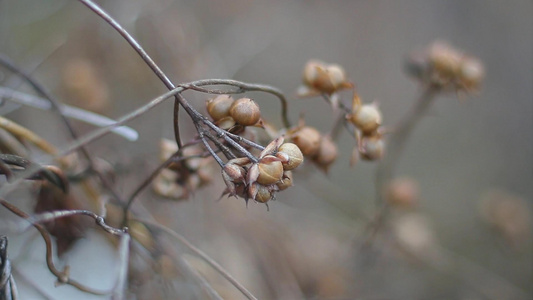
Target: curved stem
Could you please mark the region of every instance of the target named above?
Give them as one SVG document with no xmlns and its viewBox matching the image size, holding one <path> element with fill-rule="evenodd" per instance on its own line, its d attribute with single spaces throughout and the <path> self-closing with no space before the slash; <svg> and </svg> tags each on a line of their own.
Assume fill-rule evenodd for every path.
<svg viewBox="0 0 533 300">
<path fill-rule="evenodd" d="M 258 300 L 255 296 L 243 286 L 232 276 L 219 264 L 213 259 L 201 250 L 192 244 L 184 237 L 173 230 L 160 224 L 146 219 L 134 218 L 134 220 L 142 223 L 150 227 L 152 227 L 164 232 L 177 240 L 184 245 L 201 258 L 205 261 L 225 278 L 233 285 L 247 298 L 251 300 Z"/>
</svg>

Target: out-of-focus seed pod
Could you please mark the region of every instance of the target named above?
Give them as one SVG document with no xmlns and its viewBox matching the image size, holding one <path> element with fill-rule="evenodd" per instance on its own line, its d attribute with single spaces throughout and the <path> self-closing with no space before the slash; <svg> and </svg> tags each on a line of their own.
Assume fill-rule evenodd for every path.
<svg viewBox="0 0 533 300">
<path fill-rule="evenodd" d="M 362 159 L 367 160 L 377 160 L 382 158 L 384 154 L 384 150 L 385 146 L 384 142 L 380 136 L 371 136 L 367 137 L 363 137 L 361 140 L 361 149 L 360 153 Z"/>
<path fill-rule="evenodd" d="M 297 167 L 302 163 L 304 159 L 303 154 L 299 147 L 296 144 L 292 143 L 284 143 L 279 147 L 278 152 L 279 153 L 283 153 L 287 154 L 288 160 L 289 161 L 282 161 L 283 166 L 284 170 L 291 170 Z"/>
<path fill-rule="evenodd" d="M 467 57 L 463 59 L 460 67 L 458 75 L 458 82 L 464 89 L 469 90 L 474 90 L 478 89 L 484 79 L 485 73 L 483 64 L 479 60 L 474 58 Z"/>
<path fill-rule="evenodd" d="M 248 98 L 242 98 L 235 101 L 231 106 L 229 112 L 232 118 L 239 124 L 245 126 L 251 126 L 256 124 L 260 119 L 261 115 L 259 107 L 252 99 Z"/>
<path fill-rule="evenodd" d="M 292 172 L 290 171 L 285 171 L 283 175 L 282 180 L 276 184 L 279 190 L 280 191 L 285 190 L 290 187 L 293 186 L 293 179 Z"/>
<path fill-rule="evenodd" d="M 446 79 L 455 77 L 457 75 L 460 68 L 462 58 L 462 54 L 457 50 L 453 48 L 447 44 L 442 42 L 436 42 L 430 46 L 428 53 L 428 59 L 432 68 L 437 74 L 440 79 Z"/>
<path fill-rule="evenodd" d="M 229 112 L 234 100 L 231 96 L 227 95 L 218 95 L 218 96 L 207 101 L 206 106 L 208 114 L 212 117 L 215 122 L 225 117 L 229 117 Z"/>
<path fill-rule="evenodd" d="M 278 182 L 282 179 L 283 173 L 283 167 L 282 163 L 278 160 L 272 160 L 277 158 L 273 156 L 267 155 L 258 164 L 259 175 L 257 179 L 257 182 L 264 185 L 268 185 L 273 184 Z"/>
<path fill-rule="evenodd" d="M 333 64 L 326 64 L 323 62 L 316 60 L 311 60 L 304 66 L 303 78 L 304 84 L 310 88 L 316 90 L 321 93 L 331 94 L 341 88 L 348 87 L 349 85 L 347 81 L 345 72 L 341 65 Z"/>
<path fill-rule="evenodd" d="M 414 180 L 410 178 L 396 178 L 389 183 L 386 188 L 385 193 L 387 201 L 392 205 L 402 207 L 408 208 L 413 207 L 418 203 L 420 195 L 420 189 L 418 183 Z"/>
<path fill-rule="evenodd" d="M 327 66 L 326 71 L 327 71 L 330 82 L 334 90 L 336 90 L 343 86 L 346 82 L 346 74 L 344 70 L 341 65 L 335 64 L 331 64 Z"/>
<path fill-rule="evenodd" d="M 169 169 L 163 169 L 159 174 L 153 181 L 152 185 L 154 192 L 161 196 L 174 199 L 182 199 L 188 196 L 187 190 L 181 186 L 177 184 L 178 175 L 173 171 Z"/>
<path fill-rule="evenodd" d="M 381 125 L 382 121 L 382 116 L 380 111 L 376 104 L 367 104 L 356 108 L 354 112 L 350 116 L 350 121 L 365 134 L 370 134 L 376 131 L 379 126 Z"/>
<path fill-rule="evenodd" d="M 257 188 L 257 193 L 254 200 L 258 202 L 265 203 L 272 199 L 272 194 L 270 190 L 265 186 L 262 185 L 258 185 Z"/>
<path fill-rule="evenodd" d="M 321 135 L 319 131 L 312 127 L 305 126 L 295 131 L 291 136 L 293 143 L 296 144 L 303 154 L 305 156 L 312 156 L 316 154 L 319 150 L 320 145 Z"/>
<path fill-rule="evenodd" d="M 320 70 L 325 70 L 325 63 L 321 61 L 315 60 L 311 60 L 306 63 L 306 64 L 304 68 L 303 76 L 303 80 L 305 84 L 311 87 L 314 87 L 314 83 L 319 79 L 320 74 Z"/>
<path fill-rule="evenodd" d="M 326 172 L 331 164 L 335 161 L 338 155 L 337 145 L 332 141 L 330 136 L 327 135 L 322 137 L 320 144 L 319 150 L 316 156 L 313 157 L 313 161 Z"/>
</svg>

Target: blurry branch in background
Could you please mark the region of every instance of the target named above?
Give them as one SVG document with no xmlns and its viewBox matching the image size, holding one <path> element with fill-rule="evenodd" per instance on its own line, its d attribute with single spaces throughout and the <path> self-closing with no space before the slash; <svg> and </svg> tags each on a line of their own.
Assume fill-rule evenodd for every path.
<svg viewBox="0 0 533 300">
<path fill-rule="evenodd" d="M 47 100 L 36 96 L 21 92 L 8 88 L 0 86 L 0 99 L 29 106 L 35 108 L 45 110 L 50 110 L 52 107 Z M 116 122 L 115 121 L 105 116 L 101 115 L 79 108 L 67 105 L 61 104 L 59 106 L 62 113 L 68 117 L 82 122 L 100 127 L 108 126 Z M 123 125 L 122 127 L 114 128 L 112 132 L 125 138 L 130 141 L 136 141 L 138 138 L 138 133 L 133 129 Z"/>
<path fill-rule="evenodd" d="M 77 139 L 77 134 L 67 118 L 62 111 L 59 101 L 46 91 L 46 89 L 30 75 L 26 73 L 7 57 L 0 54 L 0 64 L 5 68 L 24 79 L 39 95 L 48 100 L 53 110 L 58 113 L 59 116 L 73 139 Z M 93 159 L 88 151 L 82 145 L 79 149 L 89 164 L 89 168 L 95 173 L 100 180 L 101 183 L 116 200 L 120 201 L 121 197 L 119 195 L 114 189 L 112 185 L 102 173 L 97 170 Z M 29 170 L 27 175 L 21 175 L 24 176 L 30 176 L 32 171 Z M 51 155 L 56 153 L 47 152 Z"/>
<path fill-rule="evenodd" d="M 24 219 L 39 231 L 46 245 L 46 259 L 47 265 L 50 271 L 57 279 L 57 284 L 66 284 L 74 287 L 81 291 L 97 295 L 106 295 L 112 292 L 120 297 L 115 299 L 122 299 L 123 291 L 124 287 L 125 273 L 127 273 L 127 263 L 129 236 L 127 228 L 119 229 L 107 225 L 102 217 L 92 212 L 84 210 L 58 211 L 45 213 L 33 216 L 27 214 L 8 202 L 0 199 L 0 204 L 18 216 Z M 39 223 L 53 220 L 59 218 L 66 217 L 72 215 L 84 215 L 94 219 L 96 224 L 107 232 L 113 235 L 119 236 L 121 239 L 119 254 L 121 257 L 120 264 L 120 269 L 117 283 L 113 291 L 101 291 L 90 288 L 74 280 L 69 277 L 69 266 L 66 266 L 63 271 L 57 269 L 53 261 L 53 251 L 52 240 L 47 230 Z M 19 228 L 25 229 L 26 226 L 20 225 Z M 126 258 L 121 256 L 126 255 Z"/>
<path fill-rule="evenodd" d="M 150 220 L 138 218 L 134 218 L 133 220 L 140 222 L 150 227 L 154 228 L 163 232 L 167 234 L 175 239 L 184 245 L 196 255 L 205 261 L 225 278 L 233 285 L 247 298 L 251 300 L 257 299 L 254 295 L 243 286 L 232 276 L 219 264 L 209 256 L 192 244 L 184 237 L 171 229 L 160 224 L 156 222 Z"/>
<path fill-rule="evenodd" d="M 140 45 L 120 24 L 98 5 L 90 0 L 79 0 L 86 6 L 112 26 L 119 34 L 123 36 L 133 49 L 137 52 L 150 68 L 165 85 L 170 90 L 177 88 L 168 77 Z M 179 121 L 179 104 L 184 105 L 176 95 L 174 104 L 173 123 L 174 133 L 176 142 L 179 149 L 182 145 L 180 134 Z"/>
</svg>

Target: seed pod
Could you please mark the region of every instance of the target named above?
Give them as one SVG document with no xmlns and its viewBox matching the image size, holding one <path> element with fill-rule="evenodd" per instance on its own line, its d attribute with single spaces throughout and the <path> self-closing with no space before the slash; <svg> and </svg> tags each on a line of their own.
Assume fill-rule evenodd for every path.
<svg viewBox="0 0 533 300">
<path fill-rule="evenodd" d="M 235 126 L 236 124 L 235 120 L 230 116 L 226 116 L 228 117 L 224 117 L 214 123 L 218 126 L 218 127 L 222 129 L 227 130 Z"/>
<path fill-rule="evenodd" d="M 315 60 L 311 60 L 306 63 L 306 64 L 304 68 L 303 77 L 303 82 L 307 85 L 311 87 L 314 87 L 315 82 L 317 81 L 322 71 L 325 70 L 325 63 L 321 61 Z"/>
<path fill-rule="evenodd" d="M 288 159 L 287 161 L 282 161 L 283 166 L 284 170 L 291 170 L 299 166 L 303 161 L 304 160 L 303 155 L 300 149 L 296 144 L 290 143 L 285 143 L 280 146 L 278 150 L 278 154 L 286 154 Z"/>
<path fill-rule="evenodd" d="M 229 116 L 230 108 L 234 101 L 232 97 L 228 95 L 220 95 L 210 100 L 209 99 L 206 105 L 208 114 L 212 117 L 215 122 L 225 117 Z"/>
<path fill-rule="evenodd" d="M 282 180 L 276 184 L 279 190 L 280 191 L 285 190 L 290 187 L 293 186 L 293 179 L 292 172 L 290 171 L 285 171 L 283 175 Z"/>
<path fill-rule="evenodd" d="M 372 136 L 368 137 L 364 137 L 361 141 L 362 145 L 361 146 L 361 158 L 365 160 L 374 160 L 381 159 L 384 154 L 384 150 L 385 146 L 383 141 L 380 136 Z"/>
<path fill-rule="evenodd" d="M 437 42 L 430 46 L 428 57 L 430 63 L 437 76 L 441 79 L 446 79 L 455 77 L 458 73 L 460 66 L 462 54 L 454 48 L 442 42 Z"/>
<path fill-rule="evenodd" d="M 272 192 L 265 186 L 261 185 L 257 185 L 257 193 L 254 200 L 261 203 L 265 203 L 272 199 Z"/>
<path fill-rule="evenodd" d="M 282 179 L 283 173 L 283 166 L 281 162 L 277 158 L 273 156 L 267 155 L 258 164 L 258 168 L 259 174 L 257 180 L 257 182 L 264 185 L 268 185 L 273 184 L 278 182 Z"/>
<path fill-rule="evenodd" d="M 320 144 L 319 150 L 316 156 L 313 157 L 313 159 L 317 165 L 323 169 L 327 172 L 329 167 L 336 159 L 338 155 L 337 145 L 332 141 L 329 135 L 325 135 L 327 136 L 322 137 Z"/>
<path fill-rule="evenodd" d="M 346 83 L 346 75 L 344 70 L 341 65 L 335 64 L 331 64 L 327 66 L 326 71 L 328 73 L 328 77 L 333 89 L 336 90 L 341 87 Z"/>
<path fill-rule="evenodd" d="M 414 180 L 410 178 L 397 178 L 390 182 L 387 186 L 385 191 L 387 200 L 390 204 L 401 207 L 413 207 L 417 203 L 419 199 L 420 191 L 418 183 Z"/>
<path fill-rule="evenodd" d="M 458 79 L 459 83 L 464 89 L 469 90 L 473 90 L 478 89 L 483 79 L 485 74 L 483 65 L 478 59 L 468 57 L 463 59 L 459 70 Z"/>
<path fill-rule="evenodd" d="M 231 106 L 229 112 L 231 116 L 237 123 L 244 126 L 248 126 L 255 125 L 260 119 L 261 115 L 259 107 L 252 99 L 246 98 L 242 98 L 235 101 Z"/>
<path fill-rule="evenodd" d="M 378 107 L 374 104 L 368 104 L 358 107 L 350 116 L 350 121 L 362 131 L 366 135 L 373 133 L 380 126 L 382 122 L 382 116 L 380 111 Z"/>
<path fill-rule="evenodd" d="M 292 134 L 292 141 L 296 144 L 303 154 L 305 156 L 313 156 L 319 151 L 321 135 L 319 131 L 312 127 L 305 126 L 299 129 Z"/>
</svg>

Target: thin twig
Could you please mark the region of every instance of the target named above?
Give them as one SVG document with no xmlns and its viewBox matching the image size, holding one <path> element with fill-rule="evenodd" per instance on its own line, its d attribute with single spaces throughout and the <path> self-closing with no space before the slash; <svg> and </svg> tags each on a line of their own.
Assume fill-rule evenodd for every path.
<svg viewBox="0 0 533 300">
<path fill-rule="evenodd" d="M 362 247 L 368 247 L 381 227 L 384 223 L 388 214 L 389 204 L 384 198 L 384 191 L 385 187 L 393 177 L 396 170 L 396 167 L 405 145 L 415 126 L 428 110 L 436 96 L 441 90 L 440 86 L 432 85 L 428 85 L 421 94 L 410 111 L 395 128 L 390 137 L 387 146 L 387 154 L 378 166 L 376 173 L 376 203 L 380 206 L 372 221 L 368 223 L 363 235 L 364 237 L 368 234 Z"/>
<path fill-rule="evenodd" d="M 46 245 L 46 262 L 49 270 L 57 279 L 59 284 L 67 284 L 72 286 L 81 291 L 89 293 L 96 295 L 106 295 L 110 293 L 107 291 L 102 291 L 93 289 L 86 286 L 70 278 L 69 277 L 68 265 L 63 271 L 58 270 L 55 266 L 53 259 L 53 251 L 52 240 L 49 233 L 42 225 L 38 224 L 32 224 L 39 232 L 43 238 Z M 28 219 L 30 216 L 5 200 L 0 200 L 0 204 L 21 218 Z"/>
<path fill-rule="evenodd" d="M 90 0 L 78 0 L 81 2 L 109 24 L 122 36 L 123 36 L 133 49 L 137 52 L 150 68 L 165 85 L 170 90 L 175 89 L 175 86 L 169 78 L 153 60 L 137 41 L 111 16 L 99 6 Z M 179 148 L 181 148 L 182 144 L 180 136 L 179 125 L 179 104 L 184 105 L 178 97 L 175 97 L 173 119 L 175 139 Z"/>
<path fill-rule="evenodd" d="M 254 295 L 243 286 L 232 276 L 219 264 L 209 256 L 192 244 L 184 237 L 171 229 L 160 224 L 149 220 L 138 218 L 134 218 L 134 220 L 142 223 L 150 227 L 152 227 L 162 231 L 174 238 L 184 245 L 201 258 L 205 261 L 225 278 L 241 292 L 246 297 L 251 300 L 257 299 Z"/>
</svg>

